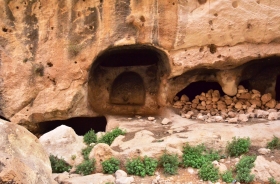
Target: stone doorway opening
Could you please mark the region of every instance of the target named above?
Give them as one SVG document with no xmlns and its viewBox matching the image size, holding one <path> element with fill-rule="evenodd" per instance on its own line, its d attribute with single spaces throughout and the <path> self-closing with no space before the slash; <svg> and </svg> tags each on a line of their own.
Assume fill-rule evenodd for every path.
<svg viewBox="0 0 280 184">
<path fill-rule="evenodd" d="M 88 97 L 89 103 L 93 110 L 101 114 L 120 114 L 124 115 L 139 114 L 156 114 L 159 110 L 162 100 L 159 100 L 162 87 L 162 79 L 166 77 L 167 78 L 169 74 L 168 59 L 166 53 L 152 46 L 144 45 L 131 45 L 129 46 L 121 46 L 107 49 L 99 54 L 94 61 L 89 74 L 88 91 Z"/>
<path fill-rule="evenodd" d="M 105 132 L 107 121 L 105 117 L 103 116 L 99 117 L 77 117 L 64 120 L 60 120 L 48 121 L 38 123 L 39 130 L 38 133 L 39 134 L 41 135 L 50 131 L 54 129 L 59 126 L 64 125 L 68 126 L 73 128 L 76 133 L 77 134 L 81 136 L 88 132 L 91 128 L 92 129 L 96 132 Z"/>
<path fill-rule="evenodd" d="M 178 96 L 180 99 L 183 94 L 184 94 L 188 96 L 191 102 L 198 94 L 199 96 L 202 92 L 206 93 L 210 90 L 218 90 L 220 93 L 220 95 L 224 95 L 225 94 L 222 89 L 219 83 L 217 82 L 216 82 L 198 81 L 197 82 L 193 82 L 177 93 L 176 96 Z"/>
</svg>

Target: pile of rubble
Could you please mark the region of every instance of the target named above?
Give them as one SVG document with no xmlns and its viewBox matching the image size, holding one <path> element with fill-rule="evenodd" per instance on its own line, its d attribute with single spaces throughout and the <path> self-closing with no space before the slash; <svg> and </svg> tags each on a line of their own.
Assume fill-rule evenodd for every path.
<svg viewBox="0 0 280 184">
<path fill-rule="evenodd" d="M 226 121 L 230 123 L 247 122 L 251 118 L 264 118 L 270 120 L 277 120 L 280 116 L 280 103 L 273 99 L 271 94 L 267 93 L 262 95 L 259 91 L 254 89 L 250 91 L 246 89 L 241 85 L 239 85 L 237 94 L 231 97 L 227 95 L 221 96 L 218 90 L 210 90 L 206 93 L 202 92 L 199 96 L 198 94 L 191 102 L 188 96 L 182 95 L 180 99 L 177 95 L 174 99 L 174 103 L 172 107 L 180 109 L 181 116 L 190 119 L 197 119 L 202 120 L 206 122 L 217 122 Z"/>
</svg>

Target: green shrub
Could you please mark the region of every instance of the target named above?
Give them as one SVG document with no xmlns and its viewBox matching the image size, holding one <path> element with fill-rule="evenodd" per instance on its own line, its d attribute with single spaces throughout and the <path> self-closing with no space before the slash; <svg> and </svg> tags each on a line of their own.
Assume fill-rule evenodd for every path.
<svg viewBox="0 0 280 184">
<path fill-rule="evenodd" d="M 149 175 L 150 176 L 154 175 L 154 173 L 157 167 L 158 163 L 159 162 L 155 159 L 145 156 L 143 160 L 142 161 L 140 157 L 132 159 L 127 161 L 126 166 L 126 170 L 127 170 L 129 174 L 136 175 L 144 177 L 145 175 Z"/>
<path fill-rule="evenodd" d="M 62 173 L 66 171 L 66 172 L 70 172 L 68 171 L 72 168 L 71 167 L 64 159 L 61 158 L 60 160 L 57 156 L 51 155 L 49 157 L 51 164 L 52 172 L 55 173 Z"/>
<path fill-rule="evenodd" d="M 207 181 L 216 182 L 219 178 L 219 173 L 218 168 L 214 167 L 215 166 L 211 163 L 207 163 L 201 166 L 203 167 L 200 168 L 198 173 L 200 178 L 205 181 Z"/>
<path fill-rule="evenodd" d="M 126 132 L 118 128 L 116 128 L 114 129 L 110 132 L 105 133 L 98 141 L 98 143 L 104 143 L 110 145 L 111 145 L 114 140 L 114 139 L 120 135 L 124 135 L 125 133 Z"/>
<path fill-rule="evenodd" d="M 228 170 L 223 173 L 221 175 L 222 180 L 227 183 L 232 183 L 234 179 L 233 176 L 233 174 L 231 170 Z"/>
<path fill-rule="evenodd" d="M 272 149 L 280 149 L 280 139 L 277 137 L 275 135 L 271 141 L 267 143 L 267 148 Z"/>
<path fill-rule="evenodd" d="M 165 175 L 166 174 L 168 174 L 172 175 L 177 174 L 178 166 L 179 166 L 179 162 L 178 155 L 171 154 L 167 154 L 166 152 L 160 157 L 159 164 L 159 165 L 163 166 L 164 170 Z"/>
<path fill-rule="evenodd" d="M 267 180 L 269 180 L 269 184 L 280 184 L 280 182 L 278 182 L 272 177 Z"/>
<path fill-rule="evenodd" d="M 86 133 L 83 138 L 84 142 L 88 145 L 90 145 L 92 143 L 96 143 L 97 141 L 97 136 L 94 131 L 94 130 L 91 129 L 91 130 Z"/>
<path fill-rule="evenodd" d="M 147 175 L 151 176 L 154 175 L 156 169 L 158 165 L 158 161 L 155 159 L 145 156 L 143 160 L 143 162 L 145 166 L 145 170 Z"/>
<path fill-rule="evenodd" d="M 254 180 L 254 175 L 251 175 L 251 170 L 254 166 L 254 162 L 256 158 L 256 156 L 243 156 L 240 160 L 238 164 L 236 166 L 237 180 L 240 182 L 249 183 Z"/>
<path fill-rule="evenodd" d="M 93 148 L 93 146 L 89 146 L 87 147 L 82 150 L 82 154 L 85 160 L 88 160 L 89 159 L 89 155 L 91 151 Z"/>
<path fill-rule="evenodd" d="M 88 175 L 92 173 L 94 171 L 95 167 L 95 159 L 87 159 L 89 160 L 84 160 L 81 164 L 77 165 L 76 172 L 76 173 L 84 175 Z"/>
<path fill-rule="evenodd" d="M 205 156 L 206 156 L 206 157 L 209 161 L 213 161 L 217 160 L 217 161 L 221 159 L 221 157 L 219 153 L 219 151 L 210 150 Z"/>
<path fill-rule="evenodd" d="M 125 166 L 128 173 L 129 174 L 133 175 L 137 175 L 143 177 L 146 175 L 145 166 L 144 164 L 140 158 L 139 156 L 138 158 L 128 159 Z"/>
<path fill-rule="evenodd" d="M 250 138 L 239 138 L 233 137 L 233 138 L 232 142 L 228 142 L 226 149 L 228 154 L 231 156 L 240 156 L 240 155 L 245 153 L 249 151 L 249 148 L 251 144 Z"/>
<path fill-rule="evenodd" d="M 209 163 L 210 161 L 219 160 L 220 158 L 219 152 L 211 150 L 208 152 L 203 144 L 199 145 L 193 147 L 187 144 L 188 145 L 184 146 L 183 151 L 182 165 L 185 167 L 202 168 L 200 167 L 206 163 Z"/>
<path fill-rule="evenodd" d="M 119 168 L 120 164 L 120 161 L 118 159 L 111 157 L 113 158 L 111 158 L 107 160 L 102 162 L 102 165 L 103 171 L 106 175 L 108 172 L 108 174 L 112 174 L 116 172 Z"/>
<path fill-rule="evenodd" d="M 204 145 L 200 145 L 193 147 L 187 144 L 187 145 L 183 147 L 183 152 L 182 163 L 184 167 L 190 167 L 197 168 L 201 168 L 201 166 L 209 161 L 208 158 L 203 155 L 203 152 L 206 150 Z"/>
</svg>

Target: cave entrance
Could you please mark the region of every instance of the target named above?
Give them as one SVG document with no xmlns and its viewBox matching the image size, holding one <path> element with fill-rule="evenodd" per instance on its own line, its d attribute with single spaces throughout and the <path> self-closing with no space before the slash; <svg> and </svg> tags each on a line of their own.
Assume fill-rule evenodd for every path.
<svg viewBox="0 0 280 184">
<path fill-rule="evenodd" d="M 111 90 L 110 95 L 110 103 L 115 104 L 121 104 L 126 105 L 124 104 L 137 105 L 143 105 L 145 102 L 145 90 L 143 81 L 141 77 L 141 76 L 136 73 L 132 72 L 125 72 L 121 74 L 114 80 Z"/>
<path fill-rule="evenodd" d="M 278 75 L 276 81 L 276 85 L 275 89 L 276 95 L 276 100 L 279 101 L 280 101 L 280 75 Z"/>
<path fill-rule="evenodd" d="M 38 133 L 42 135 L 43 134 L 48 132 L 62 125 L 65 125 L 73 128 L 76 133 L 77 134 L 81 136 L 88 132 L 91 128 L 92 129 L 96 132 L 105 132 L 107 121 L 105 117 L 103 116 L 101 117 L 77 117 L 65 120 L 61 120 L 47 121 L 38 123 L 39 128 L 39 132 Z"/>
<path fill-rule="evenodd" d="M 217 90 L 219 91 L 221 96 L 225 94 L 222 89 L 219 83 L 217 82 L 210 82 L 202 81 L 198 81 L 190 84 L 186 87 L 177 93 L 176 96 L 180 97 L 179 98 L 184 94 L 188 96 L 191 102 L 195 97 L 195 96 L 199 95 L 203 92 L 206 93 L 210 90 Z"/>
<path fill-rule="evenodd" d="M 121 114 L 125 115 L 138 114 L 156 114 L 159 110 L 160 104 L 164 100 L 158 100 L 161 88 L 161 80 L 168 77 L 169 72 L 168 57 L 164 52 L 152 46 L 146 45 L 129 45 L 127 46 L 122 46 L 109 48 L 100 53 L 95 59 L 92 65 L 89 73 L 88 90 L 88 97 L 89 103 L 93 110 L 101 114 Z"/>
</svg>

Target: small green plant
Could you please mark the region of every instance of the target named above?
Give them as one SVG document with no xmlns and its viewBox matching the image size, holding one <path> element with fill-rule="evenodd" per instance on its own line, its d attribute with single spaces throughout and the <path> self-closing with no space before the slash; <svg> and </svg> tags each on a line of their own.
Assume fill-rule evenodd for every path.
<svg viewBox="0 0 280 184">
<path fill-rule="evenodd" d="M 198 173 L 200 178 L 205 181 L 207 181 L 216 182 L 219 178 L 219 173 L 218 168 L 214 167 L 215 166 L 211 163 L 207 163 L 203 165 L 202 166 L 199 171 Z"/>
<path fill-rule="evenodd" d="M 76 155 L 72 155 L 71 158 L 73 160 L 75 160 L 76 159 Z"/>
<path fill-rule="evenodd" d="M 89 160 L 84 160 L 81 164 L 77 165 L 76 173 L 84 175 L 88 175 L 92 173 L 94 171 L 95 167 L 95 159 L 87 159 Z"/>
<path fill-rule="evenodd" d="M 146 175 L 145 166 L 141 159 L 140 158 L 139 156 L 138 158 L 128 159 L 125 166 L 128 173 L 128 174 L 137 175 L 143 177 Z"/>
<path fill-rule="evenodd" d="M 219 153 L 219 151 L 211 150 L 205 155 L 206 157 L 209 161 L 213 161 L 217 160 L 217 161 L 221 159 L 221 157 Z"/>
<path fill-rule="evenodd" d="M 111 145 L 114 140 L 114 139 L 120 135 L 124 135 L 125 133 L 126 132 L 122 130 L 117 127 L 118 128 L 116 128 L 111 131 L 104 134 L 98 141 L 98 143 L 104 143 L 110 145 Z"/>
<path fill-rule="evenodd" d="M 89 159 L 89 155 L 91 151 L 93 148 L 93 146 L 89 146 L 87 147 L 82 150 L 82 154 L 85 160 L 88 160 Z"/>
<path fill-rule="evenodd" d="M 223 173 L 221 175 L 222 180 L 227 183 L 232 183 L 234 181 L 233 174 L 231 170 L 228 170 Z"/>
<path fill-rule="evenodd" d="M 228 142 L 226 149 L 227 153 L 231 156 L 240 156 L 240 155 L 245 153 L 249 151 L 249 148 L 251 144 L 250 138 L 239 138 L 233 137 L 233 138 L 232 142 Z"/>
<path fill-rule="evenodd" d="M 94 130 L 91 129 L 91 130 L 86 133 L 83 138 L 84 142 L 88 145 L 90 145 L 92 143 L 96 143 L 97 141 L 97 136 L 94 131 Z"/>
<path fill-rule="evenodd" d="M 143 160 L 143 162 L 145 166 L 145 170 L 147 175 L 151 176 L 154 175 L 156 169 L 158 165 L 158 161 L 155 159 L 145 156 Z"/>
<path fill-rule="evenodd" d="M 267 148 L 272 149 L 280 149 L 280 139 L 277 137 L 275 135 L 271 141 L 267 143 Z"/>
<path fill-rule="evenodd" d="M 221 159 L 220 158 L 219 154 L 217 151 L 211 150 L 207 152 L 206 148 L 203 144 L 199 145 L 193 147 L 187 144 L 188 145 L 184 146 L 183 151 L 182 165 L 185 167 L 201 168 L 201 166 L 212 161 Z"/>
<path fill-rule="evenodd" d="M 251 175 L 251 170 L 254 166 L 254 162 L 256 158 L 256 156 L 243 156 L 240 160 L 238 164 L 236 166 L 237 180 L 240 182 L 249 183 L 254 180 L 254 175 Z"/>
<path fill-rule="evenodd" d="M 170 174 L 171 175 L 177 174 L 178 166 L 179 166 L 179 162 L 178 155 L 170 154 L 169 154 L 165 152 L 160 158 L 159 163 L 159 165 L 163 166 L 164 170 L 165 175 L 166 174 Z"/>
<path fill-rule="evenodd" d="M 60 160 L 57 156 L 51 155 L 49 157 L 51 164 L 53 174 L 54 173 L 62 173 L 66 171 L 66 172 L 70 172 L 69 171 L 71 168 L 71 166 L 67 163 L 66 162 L 64 159 L 60 158 Z"/>
<path fill-rule="evenodd" d="M 120 161 L 117 159 L 112 157 L 112 158 L 109 159 L 102 162 L 102 165 L 103 171 L 105 174 L 109 173 L 107 174 L 112 174 L 116 172 L 119 168 L 120 164 Z"/>
<path fill-rule="evenodd" d="M 280 184 L 280 182 L 278 182 L 272 177 L 267 180 L 269 180 L 269 184 Z"/>
</svg>

